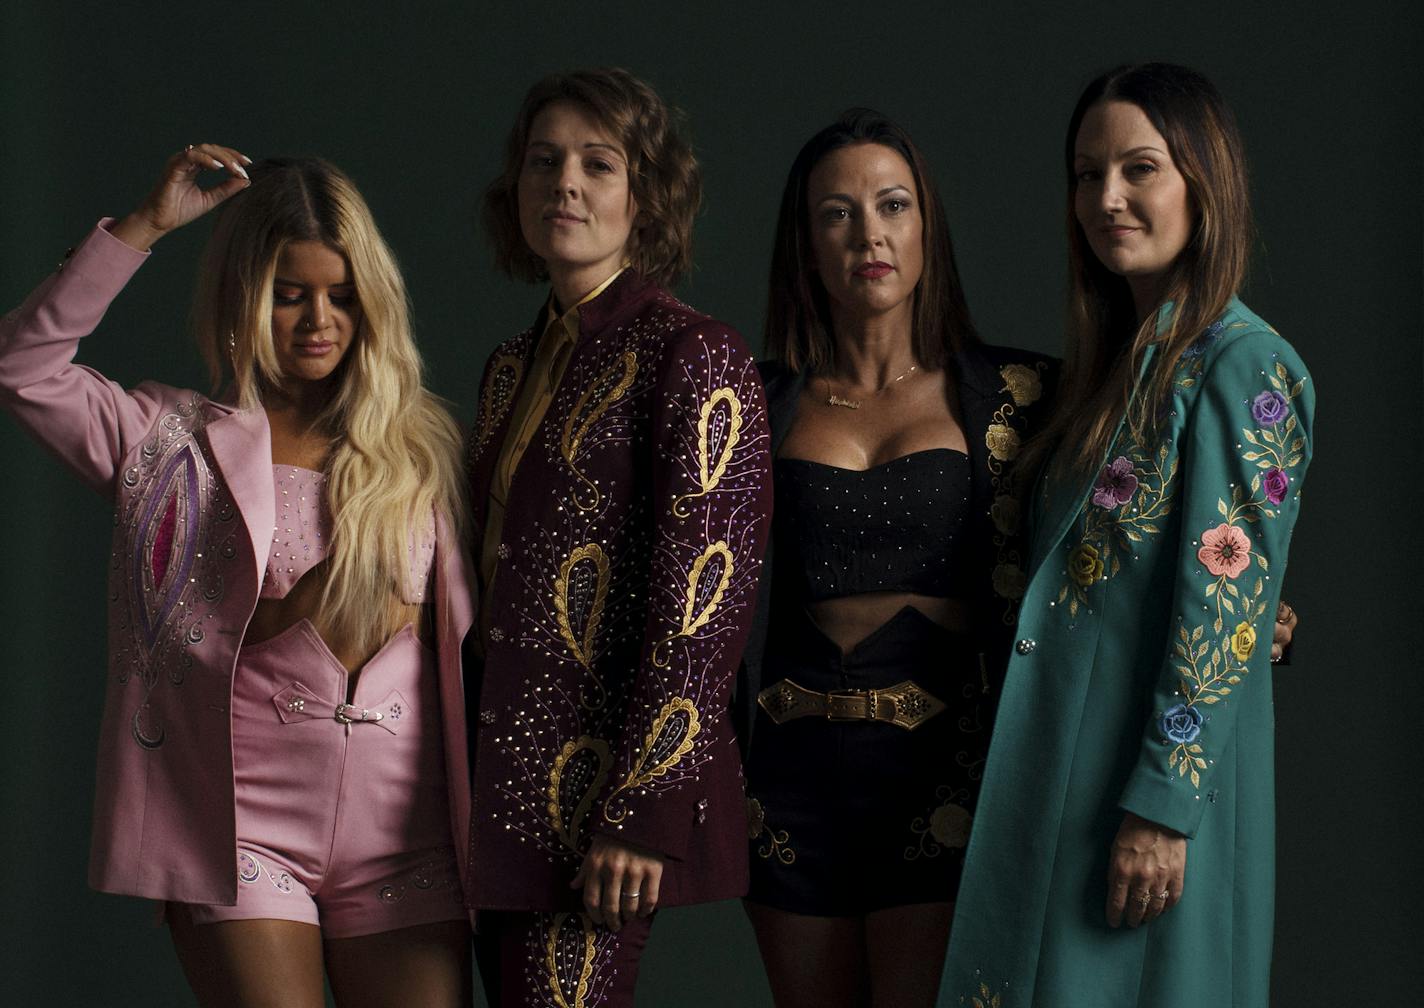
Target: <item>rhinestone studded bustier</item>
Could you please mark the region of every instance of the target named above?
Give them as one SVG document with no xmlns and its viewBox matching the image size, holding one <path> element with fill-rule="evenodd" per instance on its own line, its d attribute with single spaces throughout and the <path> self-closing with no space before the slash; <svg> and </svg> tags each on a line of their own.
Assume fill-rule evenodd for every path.
<svg viewBox="0 0 1424 1008">
<path fill-rule="evenodd" d="M 272 544 L 259 596 L 268 599 L 283 599 L 304 575 L 327 557 L 331 532 L 331 518 L 325 497 L 325 473 L 289 465 L 273 465 L 276 506 Z M 410 605 L 429 601 L 429 579 L 434 557 L 434 540 L 430 535 L 412 542 L 409 550 L 411 597 L 402 599 Z"/>
<path fill-rule="evenodd" d="M 817 601 L 875 591 L 906 591 L 934 597 L 952 597 L 964 593 L 964 566 L 960 554 L 969 509 L 970 465 L 966 455 L 950 449 L 931 449 L 905 455 L 866 470 L 849 470 L 804 459 L 778 458 L 774 464 L 777 541 L 795 543 L 799 572 L 792 575 L 804 601 Z"/>
</svg>

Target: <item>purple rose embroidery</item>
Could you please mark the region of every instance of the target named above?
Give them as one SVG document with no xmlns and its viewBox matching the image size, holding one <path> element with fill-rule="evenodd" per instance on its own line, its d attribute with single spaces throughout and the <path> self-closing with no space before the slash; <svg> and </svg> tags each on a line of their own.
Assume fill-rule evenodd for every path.
<svg viewBox="0 0 1424 1008">
<path fill-rule="evenodd" d="M 1133 471 L 1132 461 L 1120 455 L 1105 467 L 1094 487 L 1092 495 L 1092 504 L 1107 509 L 1115 508 L 1130 500 L 1137 490 L 1138 481 Z"/>
<path fill-rule="evenodd" d="M 1170 741 L 1180 744 L 1190 743 L 1199 735 L 1204 718 L 1195 706 L 1179 704 L 1164 712 L 1161 721 L 1161 730 L 1165 737 Z"/>
<path fill-rule="evenodd" d="M 1290 408 L 1286 398 L 1277 391 L 1269 389 L 1261 392 L 1253 401 L 1251 408 L 1252 414 L 1258 423 L 1264 426 L 1274 425 L 1284 420 L 1290 412 Z"/>
<path fill-rule="evenodd" d="M 1273 467 L 1264 474 L 1262 485 L 1266 499 L 1273 504 L 1280 504 L 1287 495 L 1289 488 L 1289 478 L 1281 469 Z"/>
</svg>

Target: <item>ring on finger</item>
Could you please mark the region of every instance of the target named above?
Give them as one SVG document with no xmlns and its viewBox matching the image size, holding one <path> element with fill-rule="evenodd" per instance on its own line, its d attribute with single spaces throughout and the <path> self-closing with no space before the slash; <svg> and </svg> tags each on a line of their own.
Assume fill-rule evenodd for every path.
<svg viewBox="0 0 1424 1008">
<path fill-rule="evenodd" d="M 1157 901 L 1165 902 L 1169 897 L 1169 891 L 1164 890 L 1159 893 L 1155 894 L 1152 898 Z"/>
<path fill-rule="evenodd" d="M 1149 892 L 1144 892 L 1137 897 L 1136 901 L 1144 907 L 1148 906 L 1153 900 L 1153 895 Z"/>
<path fill-rule="evenodd" d="M 638 899 L 642 894 L 638 891 L 630 892 L 624 891 L 620 893 L 623 899 Z"/>
</svg>

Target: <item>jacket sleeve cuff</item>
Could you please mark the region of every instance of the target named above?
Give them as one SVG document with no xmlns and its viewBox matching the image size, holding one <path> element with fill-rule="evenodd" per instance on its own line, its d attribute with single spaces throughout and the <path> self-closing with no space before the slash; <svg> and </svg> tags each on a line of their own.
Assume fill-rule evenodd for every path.
<svg viewBox="0 0 1424 1008">
<path fill-rule="evenodd" d="M 1204 796 L 1200 791 L 1186 789 L 1180 782 L 1171 778 L 1155 779 L 1153 774 L 1139 770 L 1128 782 L 1118 804 L 1125 811 L 1134 813 L 1144 819 L 1179 832 L 1189 838 L 1194 837 L 1199 828 L 1207 806 L 1216 792 L 1208 790 Z"/>
<path fill-rule="evenodd" d="M 60 267 L 63 272 L 78 272 L 96 286 L 111 290 L 116 295 L 150 256 L 149 252 L 136 250 L 115 237 L 108 229 L 115 219 L 107 217 L 101 219 L 92 231 L 66 258 Z"/>
</svg>

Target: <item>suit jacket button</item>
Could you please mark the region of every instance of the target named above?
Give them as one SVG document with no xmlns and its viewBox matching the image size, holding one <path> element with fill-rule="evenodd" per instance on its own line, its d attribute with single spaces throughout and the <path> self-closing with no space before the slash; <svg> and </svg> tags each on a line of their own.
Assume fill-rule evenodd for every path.
<svg viewBox="0 0 1424 1008">
<path fill-rule="evenodd" d="M 1036 649 L 1036 640 L 1025 638 L 1017 641 L 1015 649 L 1019 655 L 1028 655 Z"/>
</svg>

